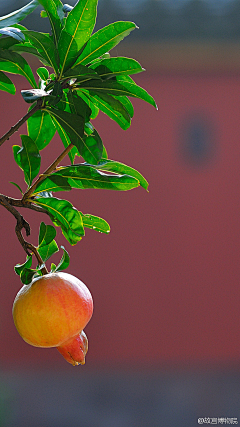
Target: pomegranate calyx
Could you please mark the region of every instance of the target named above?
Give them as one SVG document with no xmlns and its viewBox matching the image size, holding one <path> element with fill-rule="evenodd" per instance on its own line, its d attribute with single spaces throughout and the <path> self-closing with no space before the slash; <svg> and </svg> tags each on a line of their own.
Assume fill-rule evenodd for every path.
<svg viewBox="0 0 240 427">
<path fill-rule="evenodd" d="M 80 365 L 78 364 L 84 365 L 85 363 L 85 356 L 88 350 L 88 340 L 86 335 L 83 330 L 79 334 L 71 338 L 60 346 L 56 348 L 63 356 L 67 362 L 71 363 L 73 366 Z"/>
</svg>

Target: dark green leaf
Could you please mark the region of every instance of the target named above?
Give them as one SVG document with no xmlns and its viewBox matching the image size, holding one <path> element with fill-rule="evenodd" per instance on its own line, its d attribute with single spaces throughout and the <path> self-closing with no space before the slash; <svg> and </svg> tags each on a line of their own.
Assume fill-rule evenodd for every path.
<svg viewBox="0 0 240 427">
<path fill-rule="evenodd" d="M 45 179 L 39 183 L 35 190 L 33 194 L 36 195 L 39 193 L 46 192 L 44 191 L 50 192 L 69 191 L 71 190 L 71 186 L 69 184 L 67 179 L 61 176 L 57 176 L 53 174 L 52 174 L 46 179 Z"/>
<path fill-rule="evenodd" d="M 120 95 L 135 97 L 139 98 L 149 103 L 157 108 L 156 104 L 153 98 L 147 91 L 136 84 L 132 81 L 128 81 L 124 77 L 126 76 L 119 76 L 114 79 L 106 80 L 101 82 L 97 80 L 93 80 L 81 83 L 81 88 L 86 89 L 90 92 L 90 95 L 95 95 L 101 93 L 106 93 L 110 95 Z"/>
<path fill-rule="evenodd" d="M 21 272 L 26 268 L 30 268 L 32 265 L 32 255 L 28 256 L 27 257 L 25 263 L 21 264 L 17 264 L 14 268 L 15 272 L 20 276 Z"/>
<path fill-rule="evenodd" d="M 121 128 L 125 130 L 129 128 L 131 124 L 131 118 L 128 112 L 121 102 L 119 100 L 112 96 L 106 93 L 98 93 L 100 94 L 93 96 L 92 94 L 91 99 L 91 101 L 103 112 L 119 124 Z"/>
<path fill-rule="evenodd" d="M 136 60 L 130 58 L 120 57 L 111 57 L 113 58 L 105 59 L 98 61 L 94 62 L 90 67 L 98 73 L 100 77 L 104 79 L 113 77 L 117 75 L 128 75 L 137 73 L 145 71 L 141 66 Z"/>
<path fill-rule="evenodd" d="M 46 101 L 48 101 L 48 105 L 54 106 L 58 104 L 63 96 L 63 92 L 61 84 L 59 81 L 55 81 L 57 82 L 54 82 L 53 89 L 51 92 L 51 97 Z"/>
<path fill-rule="evenodd" d="M 54 41 L 56 47 L 58 44 L 59 37 L 62 29 L 62 21 L 64 17 L 64 13 L 62 10 L 62 6 L 63 8 L 62 2 L 59 0 L 38 0 L 38 1 L 44 8 L 48 16 L 51 25 Z"/>
<path fill-rule="evenodd" d="M 38 240 L 39 245 L 38 247 L 42 246 L 47 245 L 53 241 L 53 240 L 56 236 L 56 230 L 53 226 L 49 225 L 47 225 L 43 222 L 41 222 L 39 232 L 39 242 Z"/>
<path fill-rule="evenodd" d="M 117 100 L 121 102 L 127 111 L 131 118 L 133 118 L 134 112 L 134 108 L 131 102 L 127 96 L 114 96 Z"/>
<path fill-rule="evenodd" d="M 61 176 L 67 180 L 69 185 L 73 188 L 83 189 L 90 188 L 103 189 L 125 191 L 130 190 L 139 186 L 140 184 L 139 180 L 132 176 L 126 175 L 115 175 L 106 174 L 96 169 L 97 168 L 90 165 L 84 164 L 81 164 L 68 167 L 63 167 L 55 173 L 50 176 L 46 178 L 41 182 L 37 188 L 37 192 L 44 191 L 51 191 L 53 184 L 53 178 Z"/>
<path fill-rule="evenodd" d="M 3 73 L 0 70 L 0 90 L 5 91 L 11 94 L 15 94 L 16 93 L 16 89 L 14 85 L 10 79 Z"/>
<path fill-rule="evenodd" d="M 80 97 L 85 101 L 90 108 L 92 112 L 91 117 L 89 118 L 94 119 L 98 116 L 99 110 L 99 108 L 92 102 L 91 97 L 87 94 L 83 93 L 82 91 L 78 90 L 77 92 Z"/>
<path fill-rule="evenodd" d="M 67 97 L 69 103 L 70 111 L 70 112 L 79 116 L 81 116 L 84 118 L 84 122 L 89 122 L 91 114 L 91 110 L 86 102 L 75 92 L 69 91 Z"/>
<path fill-rule="evenodd" d="M 47 210 L 55 226 L 60 226 L 64 235 L 71 245 L 73 245 L 80 241 L 84 233 L 84 231 L 81 214 L 74 208 L 70 202 L 52 197 L 48 198 L 38 198 L 34 200 L 34 203 L 42 207 Z"/>
<path fill-rule="evenodd" d="M 49 76 L 49 71 L 44 67 L 39 67 L 36 71 L 36 72 L 40 78 L 40 79 L 44 81 L 48 80 Z"/>
<path fill-rule="evenodd" d="M 5 28 L 3 27 L 11 26 L 21 21 L 22 20 L 32 12 L 38 5 L 38 1 L 34 0 L 29 3 L 25 6 L 20 9 L 16 10 L 13 12 L 7 15 L 0 17 L 0 28 Z"/>
<path fill-rule="evenodd" d="M 55 118 L 56 117 L 52 116 L 52 122 L 54 125 L 62 141 L 65 148 L 66 148 L 70 145 L 71 141 L 66 131 L 65 130 L 59 123 Z M 78 153 L 78 151 L 76 147 L 74 146 L 70 151 L 68 154 L 68 155 L 70 159 L 72 165 L 74 162 L 75 157 Z"/>
<path fill-rule="evenodd" d="M 73 9 L 71 10 L 66 19 L 65 26 L 60 36 L 58 49 L 59 49 L 60 62 L 61 66 L 63 72 L 72 66 L 76 60 L 79 54 L 79 51 L 89 38 L 90 37 L 95 25 L 97 10 L 97 6 L 98 0 L 82 0 L 77 2 Z"/>
<path fill-rule="evenodd" d="M 65 131 L 70 139 L 71 143 L 77 147 L 79 154 L 85 158 L 84 156 L 87 156 L 89 160 L 91 159 L 91 164 L 97 164 L 101 157 L 101 154 L 99 149 L 99 145 L 97 140 L 93 141 L 86 141 L 86 137 L 84 135 L 84 123 L 85 121 L 83 117 L 60 110 L 44 108 L 43 111 L 47 111 L 51 116 L 55 118 Z M 90 146 L 90 142 L 92 143 Z"/>
<path fill-rule="evenodd" d="M 107 52 L 117 45 L 123 38 L 129 35 L 131 31 L 138 27 L 132 22 L 128 22 L 120 21 L 111 24 L 101 29 L 92 35 L 89 40 L 85 48 L 79 57 L 74 66 L 74 67 L 81 63 L 81 64 L 86 65 Z"/>
<path fill-rule="evenodd" d="M 11 37 L 15 39 L 20 42 L 24 42 L 25 38 L 24 34 L 19 29 L 12 27 L 7 27 L 0 29 L 0 34 L 3 34 Z"/>
<path fill-rule="evenodd" d="M 21 94 L 25 102 L 30 103 L 32 103 L 36 101 L 41 98 L 50 96 L 49 92 L 47 92 L 41 89 L 33 89 L 29 90 L 21 90 Z"/>
<path fill-rule="evenodd" d="M 25 59 L 20 55 L 14 52 L 9 51 L 5 50 L 1 50 L 0 53 L 0 71 L 3 71 L 8 72 L 14 74 L 19 74 L 25 77 L 33 87 L 37 89 L 37 85 L 34 78 L 32 71 L 29 65 Z"/>
<path fill-rule="evenodd" d="M 94 78 L 99 79 L 101 79 L 101 77 L 93 70 L 83 65 L 79 64 L 79 65 L 66 71 L 64 74 L 64 78 L 66 77 L 69 79 L 75 78 L 78 80 L 76 81 L 88 80 L 89 78 L 94 79 Z"/>
<path fill-rule="evenodd" d="M 99 163 L 96 168 L 99 170 L 121 174 L 125 174 L 133 177 L 137 179 L 142 187 L 147 190 L 148 190 L 148 183 L 144 177 L 136 170 L 122 163 L 111 160 L 104 160 Z"/>
<path fill-rule="evenodd" d="M 52 139 L 56 131 L 55 127 L 52 121 L 50 115 L 46 111 L 38 110 L 34 115 L 29 118 L 27 122 L 28 133 L 37 146 L 39 151 L 40 150 L 44 149 L 49 143 Z"/>
<path fill-rule="evenodd" d="M 81 212 L 83 222 L 83 226 L 87 228 L 93 229 L 96 231 L 108 234 L 110 231 L 110 227 L 108 223 L 103 219 L 89 214 L 82 214 Z"/>
<path fill-rule="evenodd" d="M 20 158 L 21 164 L 21 168 L 23 169 L 26 183 L 31 186 L 32 181 L 38 174 L 40 169 L 41 159 L 38 148 L 34 142 L 29 136 L 25 135 L 21 135 L 22 143 L 22 147 L 17 154 Z"/>
<path fill-rule="evenodd" d="M 23 194 L 24 194 L 21 188 L 17 183 L 10 181 L 10 183 L 17 187 L 23 196 Z"/>
<path fill-rule="evenodd" d="M 85 143 L 81 154 L 83 158 L 84 158 L 86 162 L 91 163 L 90 159 L 94 159 L 94 164 L 98 164 L 102 157 L 103 148 L 103 144 L 100 136 L 96 130 L 95 128 L 92 134 L 87 136 L 85 140 Z"/>
<path fill-rule="evenodd" d="M 48 62 L 54 70 L 57 74 L 59 58 L 58 57 L 58 52 L 52 40 L 48 34 L 39 33 L 34 31 L 28 31 L 24 32 L 27 37 L 31 40 L 33 47 L 37 49 L 42 58 L 43 58 Z"/>
<path fill-rule="evenodd" d="M 19 42 L 15 39 L 11 37 L 3 37 L 1 38 L 0 39 L 0 49 L 7 49 L 11 48 L 14 49 L 14 45 L 19 45 Z"/>
<path fill-rule="evenodd" d="M 23 284 L 28 285 L 32 282 L 33 277 L 36 273 L 37 272 L 36 269 L 25 268 L 21 273 L 20 276 L 20 278 Z"/>
<path fill-rule="evenodd" d="M 61 248 L 63 251 L 63 255 L 59 263 L 55 269 L 55 271 L 62 271 L 69 267 L 70 262 L 70 258 L 68 253 L 64 247 L 65 246 L 61 246 Z"/>
</svg>

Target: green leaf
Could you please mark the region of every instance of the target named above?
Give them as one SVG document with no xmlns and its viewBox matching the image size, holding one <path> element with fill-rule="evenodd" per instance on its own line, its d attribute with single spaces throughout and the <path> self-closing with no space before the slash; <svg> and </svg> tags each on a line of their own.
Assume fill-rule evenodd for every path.
<svg viewBox="0 0 240 427">
<path fill-rule="evenodd" d="M 2 72 L 0 70 L 0 90 L 5 91 L 11 94 L 15 94 L 16 93 L 16 89 L 14 85 L 10 79 Z"/>
<path fill-rule="evenodd" d="M 26 183 L 30 186 L 33 180 L 38 174 L 40 169 L 41 159 L 38 148 L 34 142 L 29 136 L 25 135 L 21 135 L 22 143 L 22 147 L 17 154 L 20 158 L 21 166 L 19 166 L 23 169 Z"/>
<path fill-rule="evenodd" d="M 30 90 L 21 90 L 21 94 L 25 102 L 29 103 L 33 103 L 39 99 L 42 98 L 51 96 L 50 95 L 50 93 L 45 91 L 41 89 L 32 89 Z"/>
<path fill-rule="evenodd" d="M 37 89 L 37 85 L 34 78 L 32 71 L 29 65 L 25 59 L 20 55 L 17 53 L 5 50 L 1 50 L 0 53 L 0 71 L 3 71 L 8 72 L 14 74 L 19 74 L 25 77 L 32 86 L 33 87 Z"/>
<path fill-rule="evenodd" d="M 124 106 L 119 100 L 112 96 L 106 93 L 98 93 L 100 94 L 93 96 L 92 94 L 91 99 L 91 101 L 104 113 L 119 124 L 121 128 L 125 130 L 129 128 L 131 124 L 131 118 L 128 112 Z"/>
<path fill-rule="evenodd" d="M 149 103 L 156 108 L 158 108 L 153 98 L 146 90 L 142 88 L 132 81 L 127 81 L 124 77 L 126 76 L 119 76 L 114 79 L 108 80 L 103 81 L 93 80 L 87 82 L 83 82 L 80 87 L 84 89 L 89 91 L 90 95 L 97 95 L 100 93 L 106 93 L 110 95 L 120 95 L 135 97 L 139 98 Z"/>
<path fill-rule="evenodd" d="M 83 222 L 83 226 L 87 228 L 94 229 L 94 230 L 99 232 L 108 234 L 110 231 L 110 227 L 108 223 L 103 219 L 99 217 L 88 214 L 82 214 L 81 212 Z"/>
<path fill-rule="evenodd" d="M 78 94 L 85 102 L 90 108 L 92 112 L 90 117 L 91 119 L 95 119 L 98 115 L 99 111 L 99 109 L 92 101 L 89 95 L 84 93 L 81 91 L 77 91 Z"/>
<path fill-rule="evenodd" d="M 80 64 L 79 65 L 75 67 L 70 69 L 65 72 L 63 77 L 66 78 L 66 77 L 69 79 L 76 78 L 78 82 L 79 81 L 89 80 L 89 78 L 94 79 L 94 78 L 98 79 L 102 79 L 101 78 L 95 71 L 90 68 Z"/>
<path fill-rule="evenodd" d="M 113 96 L 119 101 L 120 101 L 123 106 L 124 106 L 131 118 L 133 118 L 134 112 L 134 108 L 131 102 L 127 96 Z"/>
<path fill-rule="evenodd" d="M 15 39 L 20 42 L 24 42 L 25 38 L 24 34 L 19 29 L 12 27 L 7 27 L 0 29 L 0 34 L 3 34 L 11 37 Z"/>
<path fill-rule="evenodd" d="M 74 65 L 74 67 L 80 64 L 86 65 L 107 52 L 113 48 L 125 37 L 129 35 L 131 31 L 138 27 L 132 22 L 128 22 L 120 21 L 111 24 L 101 29 L 92 35 L 89 40 L 85 48 L 79 57 Z"/>
<path fill-rule="evenodd" d="M 39 242 L 38 240 L 39 245 L 38 247 L 47 245 L 53 241 L 53 240 L 56 236 L 56 230 L 53 226 L 49 225 L 47 225 L 43 222 L 41 222 L 39 232 Z"/>
<path fill-rule="evenodd" d="M 16 10 L 13 12 L 7 15 L 0 17 L 0 28 L 11 26 L 21 21 L 22 20 L 32 12 L 38 5 L 38 1 L 34 0 L 29 3 L 25 6 L 20 9 Z"/>
<path fill-rule="evenodd" d="M 70 258 L 68 253 L 64 247 L 65 246 L 61 246 L 61 248 L 63 251 L 63 255 L 59 263 L 55 269 L 55 271 L 62 271 L 69 267 L 70 262 Z"/>
<path fill-rule="evenodd" d="M 86 102 L 75 92 L 69 91 L 67 97 L 68 103 L 69 101 L 70 112 L 74 114 L 78 115 L 84 118 L 84 123 L 89 122 L 91 114 L 91 110 Z"/>
<path fill-rule="evenodd" d="M 23 33 L 31 40 L 33 47 L 37 49 L 42 58 L 44 58 L 47 62 L 54 70 L 57 75 L 59 58 L 58 57 L 58 52 L 52 40 L 48 34 L 39 33 L 34 31 L 28 31 L 28 30 Z"/>
<path fill-rule="evenodd" d="M 8 183 L 10 183 L 17 187 L 23 196 L 23 194 L 24 194 L 21 188 L 17 183 L 11 181 Z"/>
<path fill-rule="evenodd" d="M 41 245 L 38 249 L 39 254 L 44 262 L 46 262 L 51 256 L 59 251 L 59 250 L 58 246 L 55 240 L 54 240 L 49 243 L 45 245 Z"/>
<path fill-rule="evenodd" d="M 87 157 L 89 162 L 93 164 L 97 164 L 101 157 L 101 153 L 99 147 L 99 143 L 98 139 L 93 140 L 89 141 L 84 135 L 84 126 L 85 122 L 84 118 L 78 115 L 59 110 L 54 109 L 44 108 L 43 111 L 47 111 L 51 116 L 55 118 L 65 131 L 70 139 L 71 143 L 76 146 L 80 155 L 85 158 Z"/>
<path fill-rule="evenodd" d="M 13 151 L 14 159 L 18 166 L 22 169 L 21 158 L 20 153 L 21 147 L 17 145 L 13 145 L 12 147 Z"/>
<path fill-rule="evenodd" d="M 36 274 L 37 270 L 35 269 L 25 268 L 22 272 L 21 271 L 20 278 L 23 284 L 28 285 L 32 282 L 33 276 Z"/>
<path fill-rule="evenodd" d="M 34 141 L 38 148 L 38 150 L 42 150 L 47 146 L 52 139 L 56 131 L 55 127 L 52 121 L 50 115 L 46 111 L 38 110 L 34 115 L 29 118 L 27 122 L 28 133 L 32 140 Z M 31 106 L 30 109 L 34 107 Z"/>
<path fill-rule="evenodd" d="M 70 12 L 67 17 L 65 22 L 65 26 L 60 36 L 58 50 L 59 48 L 60 64 L 63 72 L 70 68 L 74 63 L 77 59 L 80 50 L 88 40 L 94 28 L 96 20 L 97 10 L 97 6 L 98 0 L 82 0 L 77 2 L 73 9 Z"/>
<path fill-rule="evenodd" d="M 15 39 L 11 37 L 1 37 L 0 40 L 0 49 L 7 49 L 11 48 L 14 49 L 14 46 L 21 44 Z"/>
<path fill-rule="evenodd" d="M 17 264 L 14 268 L 14 269 L 16 273 L 16 274 L 20 276 L 21 272 L 26 268 L 30 268 L 32 265 L 32 255 L 28 256 L 27 257 L 25 263 L 21 264 Z"/>
<path fill-rule="evenodd" d="M 67 148 L 71 143 L 71 141 L 66 131 L 65 130 L 59 123 L 55 118 L 56 117 L 52 116 L 51 119 L 62 141 L 65 148 Z M 70 151 L 68 154 L 68 155 L 72 165 L 74 162 L 75 157 L 78 153 L 78 151 L 76 147 L 74 146 Z"/>
<path fill-rule="evenodd" d="M 121 174 L 125 174 L 133 177 L 137 179 L 142 187 L 147 190 L 148 190 L 148 183 L 146 179 L 136 170 L 122 163 L 111 160 L 104 160 L 97 165 L 97 169 L 109 172 Z"/>
<path fill-rule="evenodd" d="M 97 61 L 90 65 L 90 68 L 96 71 L 102 79 L 108 79 L 117 75 L 128 75 L 137 73 L 145 71 L 141 66 L 136 60 L 130 58 L 120 57 L 113 57 L 108 59 L 104 59 L 100 61 Z"/>
<path fill-rule="evenodd" d="M 89 188 L 102 189 L 125 191 L 130 190 L 139 186 L 140 184 L 139 180 L 132 176 L 126 175 L 115 175 L 106 174 L 96 169 L 97 167 L 93 167 L 92 165 L 82 164 L 67 167 L 63 167 L 55 173 L 52 174 L 46 178 L 40 183 L 35 191 L 35 195 L 42 191 L 52 191 L 54 183 L 54 179 L 61 176 L 61 177 L 66 179 L 68 183 L 72 188 L 85 189 Z M 54 191 L 63 191 L 56 188 Z"/>
<path fill-rule="evenodd" d="M 56 265 L 53 263 L 51 263 L 51 273 L 55 272 L 56 270 Z"/>
<path fill-rule="evenodd" d="M 62 21 L 64 17 L 64 13 L 62 9 L 63 6 L 61 1 L 59 0 L 38 0 L 38 1 L 44 8 L 48 16 L 51 26 L 55 45 L 57 48 L 60 34 L 62 30 Z"/>
<path fill-rule="evenodd" d="M 46 81 L 48 80 L 49 76 L 49 71 L 44 67 L 39 67 L 36 71 L 36 72 L 41 80 Z"/>
<path fill-rule="evenodd" d="M 47 210 L 55 226 L 60 226 L 64 235 L 71 245 L 75 245 L 79 241 L 80 241 L 84 233 L 82 218 L 79 212 L 73 206 L 70 202 L 52 197 L 47 198 L 38 198 L 34 199 L 34 203 L 42 207 Z"/>
<path fill-rule="evenodd" d="M 40 182 L 36 188 L 33 194 L 36 195 L 39 193 L 46 192 L 54 192 L 65 191 L 69 191 L 71 190 L 71 186 L 69 184 L 67 179 L 61 176 L 57 176 L 53 174 L 52 173 L 49 177 L 46 182 L 46 179 Z M 50 186 L 49 182 L 51 182 Z"/>
</svg>

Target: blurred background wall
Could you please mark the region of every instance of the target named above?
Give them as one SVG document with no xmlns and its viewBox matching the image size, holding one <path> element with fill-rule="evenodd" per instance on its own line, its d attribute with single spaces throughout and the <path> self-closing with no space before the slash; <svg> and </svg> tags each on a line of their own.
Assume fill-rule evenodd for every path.
<svg viewBox="0 0 240 427">
<path fill-rule="evenodd" d="M 198 424 L 198 418 L 215 417 L 219 424 L 230 424 L 231 418 L 240 421 L 240 380 L 239 299 L 240 201 L 239 197 L 240 129 L 240 53 L 240 1 L 164 0 L 100 0 L 97 28 L 117 20 L 132 20 L 140 27 L 112 51 L 112 55 L 124 55 L 136 58 L 147 71 L 135 76 L 135 80 L 155 97 L 159 111 L 140 101 L 134 100 L 135 113 L 131 127 L 126 133 L 102 113 L 94 123 L 108 150 L 109 158 L 121 161 L 139 170 L 149 181 L 149 194 L 140 189 L 124 193 L 93 190 L 73 191 L 68 198 L 81 211 L 101 216 L 111 224 L 111 232 L 108 236 L 90 231 L 76 247 L 71 248 L 58 231 L 58 241 L 64 245 L 71 255 L 71 263 L 68 272 L 81 278 L 91 290 L 95 304 L 94 316 L 86 329 L 89 340 L 89 351 L 85 366 L 76 368 L 68 365 L 55 349 L 37 349 L 26 344 L 18 335 L 13 324 L 11 313 L 12 302 L 21 285 L 12 267 L 24 261 L 25 256 L 14 234 L 15 219 L 1 208 L 1 229 L 0 363 L 0 427 L 65 427 L 192 427 Z M 12 77 L 18 89 L 15 97 L 1 91 L 1 135 L 24 115 L 28 108 L 19 91 L 29 87 L 22 77 Z M 22 173 L 14 162 L 10 145 L 19 144 L 19 134 L 27 133 L 24 127 L 1 147 L 2 193 L 19 198 L 18 190 L 8 182 L 23 183 Z M 56 136 L 50 146 L 43 152 L 42 171 L 54 158 L 55 150 L 61 151 L 61 140 Z M 37 242 L 39 223 L 47 217 L 29 212 L 23 214 L 32 226 L 32 243 Z M 45 20 L 38 21 L 40 8 L 23 22 L 28 28 L 49 31 Z M 0 16 L 27 3 L 27 1 L 0 2 Z M 40 64 L 32 63 L 34 70 Z"/>
</svg>

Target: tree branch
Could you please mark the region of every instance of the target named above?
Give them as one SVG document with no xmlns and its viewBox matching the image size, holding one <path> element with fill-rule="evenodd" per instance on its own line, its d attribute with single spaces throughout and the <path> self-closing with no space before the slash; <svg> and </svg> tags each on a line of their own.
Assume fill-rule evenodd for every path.
<svg viewBox="0 0 240 427">
<path fill-rule="evenodd" d="M 27 255 L 31 255 L 30 254 L 29 250 L 33 252 L 38 262 L 39 266 L 43 265 L 44 264 L 42 259 L 35 246 L 28 242 L 24 239 L 22 233 L 22 229 L 24 228 L 26 232 L 26 235 L 29 236 L 31 231 L 30 226 L 29 224 L 17 210 L 17 209 L 10 204 L 7 199 L 9 199 L 10 198 L 3 196 L 5 195 L 0 195 L 0 204 L 3 206 L 16 218 L 17 222 L 15 229 L 16 234 L 19 241 L 24 250 L 27 254 Z M 45 266 L 41 269 L 41 270 L 43 274 L 48 274 L 48 272 Z"/>
<path fill-rule="evenodd" d="M 42 107 L 42 99 L 40 99 L 36 102 L 38 103 L 21 119 L 13 126 L 10 129 L 7 133 L 0 138 L 0 146 L 14 134 L 32 115 Z"/>
<path fill-rule="evenodd" d="M 29 199 L 35 190 L 38 184 L 54 171 L 59 164 L 70 151 L 74 146 L 75 145 L 71 143 L 57 158 L 45 171 L 43 174 L 39 175 L 39 176 L 35 182 L 28 190 L 23 196 L 22 201 L 25 205 L 28 198 Z"/>
</svg>

